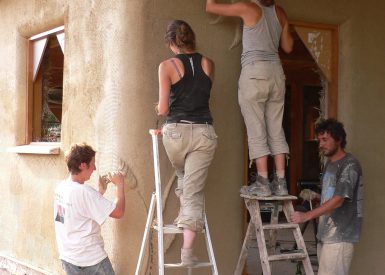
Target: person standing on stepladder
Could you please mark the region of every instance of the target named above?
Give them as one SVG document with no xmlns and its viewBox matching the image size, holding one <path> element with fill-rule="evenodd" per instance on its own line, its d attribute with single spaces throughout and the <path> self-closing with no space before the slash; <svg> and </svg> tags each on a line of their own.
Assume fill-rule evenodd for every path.
<svg viewBox="0 0 385 275">
<path fill-rule="evenodd" d="M 288 21 L 284 10 L 275 4 L 274 0 L 263 0 L 247 2 L 239 2 L 231 4 L 220 4 L 213 0 L 206 0 L 206 12 L 220 15 L 240 17 L 243 21 L 243 50 L 241 58 L 242 70 L 239 80 L 238 99 L 247 129 L 249 152 L 250 160 L 255 160 L 258 174 L 256 182 L 247 187 L 241 188 L 241 193 L 251 195 L 265 196 L 274 195 L 288 195 L 285 177 L 285 160 L 289 150 L 282 126 L 285 92 L 285 78 L 278 52 L 279 45 L 287 53 L 291 53 L 293 46 L 293 39 L 290 34 Z M 268 165 L 267 161 L 270 154 L 274 157 L 276 175 L 272 183 L 268 182 Z"/>
<path fill-rule="evenodd" d="M 167 116 L 166 124 L 162 127 L 163 142 L 167 155 L 176 171 L 178 183 L 175 193 L 179 197 L 181 206 L 176 222 L 177 226 L 183 228 L 183 246 L 181 250 L 181 261 L 183 265 L 190 266 L 194 265 L 199 261 L 193 254 L 193 244 L 197 233 L 203 229 L 204 223 L 204 195 L 203 191 L 208 173 L 208 169 L 213 159 L 217 143 L 217 136 L 212 125 L 213 121 L 209 107 L 210 93 L 214 75 L 214 63 L 209 59 L 196 52 L 195 47 L 195 35 L 192 29 L 185 21 L 175 20 L 168 25 L 165 37 L 166 44 L 176 56 L 162 62 L 159 66 L 159 103 L 157 107 L 158 115 Z"/>
</svg>

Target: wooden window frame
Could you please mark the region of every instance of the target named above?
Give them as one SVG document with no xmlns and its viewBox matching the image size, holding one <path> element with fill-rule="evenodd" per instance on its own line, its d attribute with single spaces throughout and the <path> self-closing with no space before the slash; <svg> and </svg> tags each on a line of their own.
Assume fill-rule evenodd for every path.
<svg viewBox="0 0 385 275">
<path fill-rule="evenodd" d="M 53 34 L 57 34 L 64 33 L 64 25 L 31 37 L 28 39 L 28 43 L 27 48 L 28 48 L 27 71 L 27 80 L 26 111 L 27 109 L 26 116 L 26 129 L 25 144 L 30 144 L 33 140 L 33 128 L 34 122 L 33 120 L 34 114 L 38 114 L 35 112 L 41 112 L 41 110 L 34 110 L 34 101 L 33 92 L 35 87 L 34 78 L 37 78 L 39 70 L 40 64 L 37 63 L 36 76 L 34 76 L 34 56 L 33 47 L 35 42 L 42 39 L 47 38 Z M 40 57 L 39 63 L 42 61 Z M 44 54 L 45 49 L 44 47 L 43 54 Z M 39 143 L 38 141 L 33 144 Z M 39 115 L 34 117 L 40 117 Z"/>
<path fill-rule="evenodd" d="M 9 152 L 25 154 L 59 154 L 61 142 L 33 142 L 33 135 L 34 115 L 36 112 L 40 112 L 37 117 L 41 117 L 41 110 L 34 110 L 34 100 L 40 100 L 38 99 L 34 99 L 34 86 L 39 85 L 33 82 L 38 77 L 40 64 L 45 51 L 46 43 L 43 50 L 42 55 L 39 59 L 39 63 L 35 69 L 35 76 L 34 73 L 34 65 L 36 62 L 36 58 L 34 61 L 34 46 L 35 42 L 43 39 L 55 34 L 57 35 L 64 34 L 64 26 L 61 26 L 36 35 L 31 37 L 27 41 L 27 61 L 26 72 L 27 78 L 26 101 L 25 136 L 24 145 L 17 146 L 6 149 Z M 58 38 L 60 46 L 64 49 L 64 41 Z"/>
</svg>

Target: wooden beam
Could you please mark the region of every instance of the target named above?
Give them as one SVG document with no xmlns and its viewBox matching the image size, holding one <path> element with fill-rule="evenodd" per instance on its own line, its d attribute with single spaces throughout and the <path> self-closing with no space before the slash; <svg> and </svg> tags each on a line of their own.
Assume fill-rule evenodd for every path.
<svg viewBox="0 0 385 275">
<path fill-rule="evenodd" d="M 33 42 L 29 40 L 27 40 L 27 64 L 26 73 L 27 77 L 26 104 L 26 117 L 25 122 L 26 120 L 25 131 L 25 144 L 29 144 L 32 140 L 32 128 L 33 122 L 32 118 L 33 112 Z"/>
</svg>

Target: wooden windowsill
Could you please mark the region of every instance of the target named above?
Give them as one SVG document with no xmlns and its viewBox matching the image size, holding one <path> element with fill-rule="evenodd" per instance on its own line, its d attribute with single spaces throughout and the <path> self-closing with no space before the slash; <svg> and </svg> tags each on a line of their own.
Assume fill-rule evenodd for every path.
<svg viewBox="0 0 385 275">
<path fill-rule="evenodd" d="M 10 147 L 6 150 L 9 152 L 21 154 L 33 154 L 52 155 L 56 155 L 60 154 L 60 147 L 61 143 L 59 142 L 31 142 L 30 144 L 11 147 Z"/>
</svg>

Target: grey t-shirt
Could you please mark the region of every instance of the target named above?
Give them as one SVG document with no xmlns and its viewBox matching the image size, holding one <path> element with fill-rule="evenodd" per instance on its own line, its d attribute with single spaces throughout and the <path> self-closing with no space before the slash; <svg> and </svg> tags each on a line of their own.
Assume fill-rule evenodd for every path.
<svg viewBox="0 0 385 275">
<path fill-rule="evenodd" d="M 328 162 L 325 167 L 322 179 L 322 187 L 321 204 L 322 204 L 336 195 L 345 198 L 342 206 L 336 209 L 331 213 L 323 215 L 319 217 L 318 232 L 317 237 L 321 242 L 326 243 L 351 242 L 358 242 L 360 233 L 363 213 L 362 214 L 363 193 L 362 170 L 358 161 L 350 154 L 346 154 L 346 156 L 340 160 L 333 162 Z"/>
</svg>

